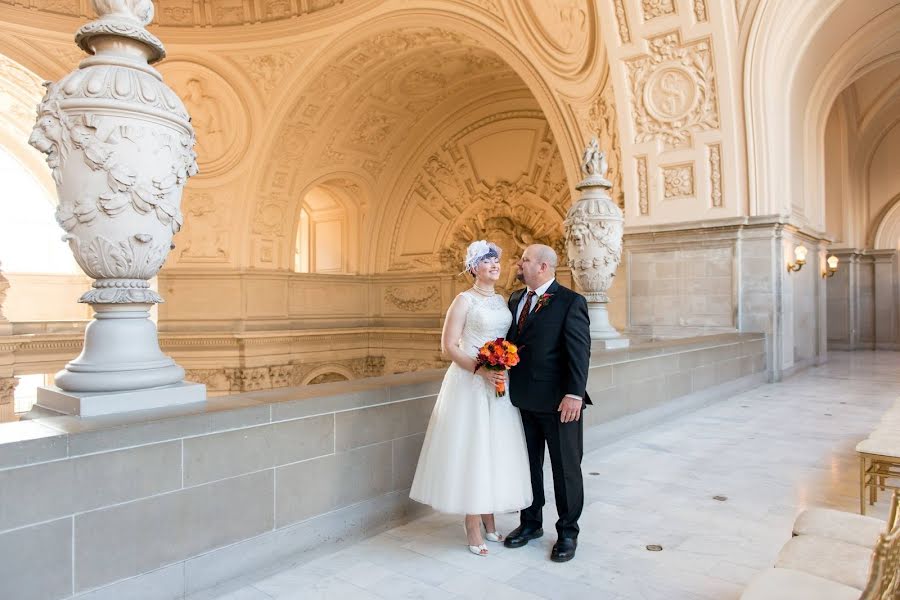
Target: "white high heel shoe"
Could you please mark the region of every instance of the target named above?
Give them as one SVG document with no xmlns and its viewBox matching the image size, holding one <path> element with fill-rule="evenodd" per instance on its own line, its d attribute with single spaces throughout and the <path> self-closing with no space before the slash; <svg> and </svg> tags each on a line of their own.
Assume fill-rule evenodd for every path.
<svg viewBox="0 0 900 600">
<path fill-rule="evenodd" d="M 486 545 L 483 543 L 477 546 L 473 545 L 467 545 L 469 551 L 474 554 L 478 556 L 487 556 L 489 551 Z M 465 522 L 463 523 L 464 531 L 468 541 L 468 531 Z"/>
<path fill-rule="evenodd" d="M 486 526 L 482 520 L 482 525 L 485 531 L 484 538 L 488 541 L 496 543 L 500 543 L 504 541 L 504 536 L 497 531 L 491 532 L 487 531 Z"/>
</svg>

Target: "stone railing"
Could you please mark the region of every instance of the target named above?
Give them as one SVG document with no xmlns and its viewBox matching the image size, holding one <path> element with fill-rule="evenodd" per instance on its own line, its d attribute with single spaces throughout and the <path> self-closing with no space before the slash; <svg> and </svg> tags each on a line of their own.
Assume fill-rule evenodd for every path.
<svg viewBox="0 0 900 600">
<path fill-rule="evenodd" d="M 374 534 L 424 513 L 406 497 L 443 371 L 431 370 L 361 380 L 222 396 L 196 406 L 85 419 L 33 411 L 28 420 L 0 425 L 0 551 L 3 595 L 12 598 L 61 599 L 88 593 L 91 600 L 131 598 L 176 598 L 285 561 L 300 561 Z M 586 447 L 594 448 L 621 434 L 766 381 L 762 335 L 737 334 L 637 345 L 628 350 L 598 354 L 591 362 L 589 386 L 595 405 L 586 412 Z"/>
</svg>

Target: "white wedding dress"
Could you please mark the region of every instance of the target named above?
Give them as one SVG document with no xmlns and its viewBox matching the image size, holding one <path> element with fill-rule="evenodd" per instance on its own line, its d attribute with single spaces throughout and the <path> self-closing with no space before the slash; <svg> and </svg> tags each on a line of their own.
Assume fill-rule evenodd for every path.
<svg viewBox="0 0 900 600">
<path fill-rule="evenodd" d="M 532 505 L 532 494 L 526 445 L 520 412 L 510 402 L 508 394 L 498 398 L 492 384 L 453 363 L 446 372 L 427 430 L 410 494 L 411 499 L 431 506 L 438 511 L 455 514 L 483 514 L 515 511 Z M 498 294 L 486 298 L 468 290 L 461 294 L 468 306 L 460 347 L 473 358 L 484 342 L 505 336 L 512 320 L 512 316 L 502 296 Z"/>
</svg>

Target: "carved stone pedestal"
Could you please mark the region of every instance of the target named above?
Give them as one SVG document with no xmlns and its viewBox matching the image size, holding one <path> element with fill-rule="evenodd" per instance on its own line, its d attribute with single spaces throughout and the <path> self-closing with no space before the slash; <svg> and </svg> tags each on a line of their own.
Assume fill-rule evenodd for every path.
<svg viewBox="0 0 900 600">
<path fill-rule="evenodd" d="M 145 410 L 178 406 L 206 401 L 206 386 L 198 383 L 184 382 L 173 385 L 149 389 L 100 393 L 84 392 L 67 392 L 56 387 L 42 387 L 38 389 L 37 406 L 61 413 L 89 417 L 105 415 L 127 411 Z"/>
<path fill-rule="evenodd" d="M 183 384 L 184 370 L 160 351 L 156 329 L 147 312 L 152 304 L 164 301 L 150 286 L 172 247 L 172 238 L 182 227 L 181 197 L 186 180 L 197 172 L 194 134 L 186 108 L 151 65 L 166 56 L 161 42 L 144 28 L 153 20 L 153 3 L 149 0 L 125 3 L 92 0 L 98 19 L 80 27 L 74 39 L 88 55 L 76 70 L 55 83 L 48 84 L 29 143 L 46 155 L 59 196 L 56 218 L 80 268 L 96 281 L 79 301 L 93 305 L 96 315 L 86 330 L 83 352 L 56 375 L 56 385 L 67 392 L 71 401 L 59 402 L 57 388 L 39 389 L 38 404 L 77 414 L 122 412 L 205 400 L 204 386 Z M 117 392 L 117 400 L 101 402 L 103 409 L 85 408 L 97 404 L 92 397 Z"/>
</svg>

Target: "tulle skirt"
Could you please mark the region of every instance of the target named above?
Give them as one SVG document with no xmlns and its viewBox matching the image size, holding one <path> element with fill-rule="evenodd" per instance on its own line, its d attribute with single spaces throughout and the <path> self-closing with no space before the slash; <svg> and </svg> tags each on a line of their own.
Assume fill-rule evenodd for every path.
<svg viewBox="0 0 900 600">
<path fill-rule="evenodd" d="M 520 412 L 510 402 L 508 394 L 497 399 L 493 386 L 480 377 L 452 364 L 446 372 L 427 430 L 410 494 L 411 499 L 431 506 L 441 512 L 456 514 L 481 514 L 517 511 L 531 505 L 532 497 L 527 451 Z"/>
</svg>

